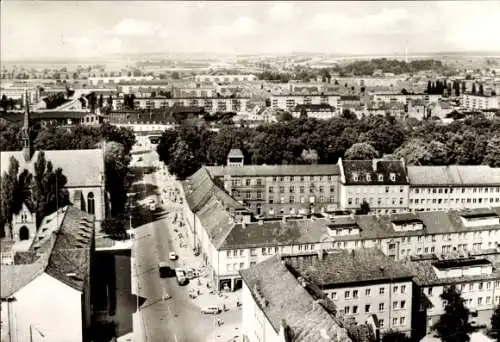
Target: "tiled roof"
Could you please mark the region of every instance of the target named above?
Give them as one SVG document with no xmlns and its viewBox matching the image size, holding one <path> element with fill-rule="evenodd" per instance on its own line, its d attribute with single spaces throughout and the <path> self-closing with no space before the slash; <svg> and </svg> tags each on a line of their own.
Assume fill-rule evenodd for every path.
<svg viewBox="0 0 500 342">
<path fill-rule="evenodd" d="M 245 283 L 250 290 L 255 301 L 278 334 L 284 321 L 289 329 L 290 337 L 287 341 L 299 342 L 326 341 L 346 342 L 351 341 L 346 330 L 340 326 L 338 320 L 320 304 L 314 298 L 297 280 L 288 270 L 278 256 L 274 256 L 250 268 L 240 272 Z M 259 300 L 260 295 L 265 299 L 265 303 Z"/>
<path fill-rule="evenodd" d="M 86 186 L 99 187 L 103 185 L 104 181 L 104 157 L 102 149 L 91 149 L 87 150 L 53 150 L 45 151 L 45 159 L 52 162 L 54 169 L 58 168 L 62 168 L 64 174 L 67 178 L 67 187 L 81 187 Z M 34 164 L 37 159 L 39 151 L 35 151 L 30 161 L 26 162 L 22 151 L 2 151 L 0 154 L 0 173 L 2 174 L 8 170 L 10 157 L 12 156 L 16 158 L 20 165 L 19 170 L 27 169 L 34 175 Z"/>
<path fill-rule="evenodd" d="M 53 215 L 44 219 L 29 250 L 37 254 L 38 258 L 34 263 L 1 267 L 2 298 L 8 297 L 44 272 L 77 290 L 83 291 L 85 285 L 89 280 L 91 249 L 93 245 L 94 233 L 94 217 L 72 206 L 68 206 L 61 209 L 57 221 Z M 57 222 L 55 227 L 53 221 Z"/>
<path fill-rule="evenodd" d="M 423 185 L 437 185 L 435 186 L 456 185 L 460 186 L 467 185 L 500 185 L 500 168 L 494 168 L 484 165 L 451 165 L 447 166 L 408 166 L 408 177 L 412 186 Z"/>
<path fill-rule="evenodd" d="M 494 225 L 467 227 L 463 224 L 460 215 L 468 213 L 474 213 L 493 212 L 500 216 L 500 207 L 490 208 L 466 210 L 435 211 L 397 214 L 379 216 L 375 215 L 360 215 L 354 217 L 356 224 L 360 229 L 359 235 L 334 236 L 337 241 L 361 239 L 361 240 L 372 239 L 377 239 L 406 236 L 410 236 L 423 235 L 422 231 L 395 231 L 392 221 L 419 220 L 425 225 L 423 229 L 426 235 L 467 232 L 467 231 L 490 230 L 500 229 L 500 225 Z"/>
<path fill-rule="evenodd" d="M 373 160 L 342 160 L 343 172 L 345 176 L 345 184 L 350 185 L 404 185 L 408 184 L 408 178 L 406 172 L 404 163 L 400 160 L 391 160 L 375 159 Z M 395 176 L 395 180 L 393 182 L 390 177 L 392 172 Z M 383 176 L 382 180 L 379 180 L 378 174 L 384 175 Z M 354 175 L 357 175 L 357 181 L 354 180 Z M 370 176 L 369 181 L 366 175 Z"/>
<path fill-rule="evenodd" d="M 301 256 L 291 256 L 283 258 L 287 264 L 299 274 L 305 278 L 318 286 L 331 287 L 341 286 L 354 283 L 379 283 L 398 280 L 411 279 L 413 276 L 410 270 L 397 261 L 392 260 L 381 251 L 375 248 L 365 249 L 358 249 L 351 251 L 336 251 L 323 254 L 321 260 L 318 254 L 319 253 Z"/>
<path fill-rule="evenodd" d="M 239 149 L 231 149 L 228 155 L 228 157 L 243 157 L 243 154 L 241 150 Z"/>
<path fill-rule="evenodd" d="M 236 224 L 227 237 L 221 247 L 225 249 L 233 249 L 255 247 L 278 246 L 282 245 L 307 244 L 318 243 L 324 238 L 328 238 L 328 231 L 325 223 L 320 220 L 300 219 L 298 220 L 290 219 L 286 221 L 281 220 L 247 223 L 243 224 L 241 223 Z"/>
<path fill-rule="evenodd" d="M 207 169 L 213 177 L 220 177 L 226 175 L 245 177 L 256 176 L 266 177 L 269 176 L 302 176 L 325 175 L 337 176 L 340 174 L 338 164 L 315 164 L 313 165 L 248 165 L 239 167 L 223 166 L 207 167 Z"/>
</svg>

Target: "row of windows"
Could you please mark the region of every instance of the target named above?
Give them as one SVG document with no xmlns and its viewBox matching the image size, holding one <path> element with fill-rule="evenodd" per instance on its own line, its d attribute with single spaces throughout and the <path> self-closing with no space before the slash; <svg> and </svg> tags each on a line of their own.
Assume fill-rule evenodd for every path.
<svg viewBox="0 0 500 342">
<path fill-rule="evenodd" d="M 296 189 L 294 186 L 290 186 L 288 189 L 290 193 L 294 193 Z M 299 187 L 299 193 L 304 193 L 306 189 L 303 185 Z M 270 186 L 268 190 L 269 194 L 275 192 L 274 186 Z M 285 193 L 285 189 L 286 190 L 284 186 L 279 186 L 279 192 L 281 193 Z M 324 186 L 319 186 L 318 189 L 319 193 L 323 193 L 325 190 Z M 315 192 L 315 188 L 312 184 L 309 188 L 309 192 L 313 193 Z M 335 187 L 330 185 L 329 190 L 332 193 L 336 192 L 335 191 Z"/>
<path fill-rule="evenodd" d="M 347 189 L 347 193 L 350 195 L 356 193 L 358 194 L 363 193 L 377 193 L 377 189 L 378 189 L 378 193 L 397 193 L 399 190 L 399 194 L 404 192 L 404 187 L 400 186 L 399 187 L 391 186 L 365 186 L 361 187 L 357 186 L 356 187 L 348 186 Z"/>
<path fill-rule="evenodd" d="M 496 198 L 477 198 L 457 199 L 459 198 L 449 200 L 449 204 L 453 204 L 453 203 L 457 204 L 474 203 L 496 203 L 500 202 L 500 198 L 498 197 Z M 431 203 L 431 199 L 409 199 L 409 203 L 411 204 L 415 203 L 416 204 L 426 204 L 424 203 L 431 204 L 429 203 L 436 204 L 446 204 L 448 203 L 448 199 L 440 199 L 442 198 L 437 199 L 433 198 Z"/>
<path fill-rule="evenodd" d="M 281 252 L 282 254 L 284 250 L 284 246 L 281 247 L 266 247 L 258 249 L 259 248 L 252 248 L 249 250 L 250 256 L 257 256 L 260 249 L 262 255 L 272 255 Z M 226 258 L 238 258 L 245 257 L 247 253 L 243 248 L 238 250 L 226 250 Z M 300 251 L 307 251 L 316 249 L 314 244 L 300 244 L 292 246 L 292 248 L 295 247 Z"/>
<path fill-rule="evenodd" d="M 491 281 L 472 283 L 465 283 L 460 285 L 460 287 L 456 287 L 462 292 L 470 292 L 474 291 L 475 286 L 473 285 L 476 284 L 478 285 L 476 287 L 478 291 L 490 290 L 493 286 L 496 288 L 500 288 L 500 280 L 496 280 L 495 282 Z M 433 293 L 433 287 L 429 287 L 425 289 L 423 287 L 421 290 L 422 294 L 427 293 L 430 297 Z"/>
<path fill-rule="evenodd" d="M 327 197 L 319 196 L 318 201 L 316 202 L 323 203 L 335 203 L 336 201 L 334 196 Z M 282 204 L 289 203 L 291 204 L 296 203 L 296 197 L 292 195 L 288 197 L 288 202 L 285 201 L 285 197 L 281 197 L 279 201 Z M 268 203 L 270 204 L 274 204 L 274 197 L 270 196 L 269 195 Z M 300 198 L 300 203 L 306 203 L 306 198 L 302 196 Z M 315 201 L 313 200 L 308 201 L 312 203 Z"/>
<path fill-rule="evenodd" d="M 482 192 L 486 193 L 490 192 L 491 193 L 495 191 L 495 192 L 499 193 L 500 191 L 500 187 L 490 188 L 487 187 L 483 188 L 478 188 L 474 187 L 476 188 L 424 188 L 417 188 L 411 189 L 411 191 L 416 193 L 417 194 L 426 192 L 430 194 L 431 193 L 435 194 L 437 193 L 441 194 L 442 193 L 446 194 L 448 193 L 452 194 L 454 191 L 460 193 L 482 193 Z"/>
<path fill-rule="evenodd" d="M 352 176 L 352 180 L 356 182 L 359 181 L 359 177 L 358 173 L 353 173 Z M 392 182 L 395 182 L 396 180 L 396 174 L 394 173 L 390 173 L 389 178 Z M 383 182 L 384 180 L 384 175 L 382 174 L 377 174 L 377 178 L 376 178 L 379 182 Z M 367 182 L 371 182 L 372 180 L 371 174 L 369 173 L 368 172 L 365 176 L 365 178 Z"/>
<path fill-rule="evenodd" d="M 400 206 L 404 204 L 404 198 L 399 198 L 399 202 L 397 198 L 382 198 L 378 197 L 377 200 L 376 204 L 379 205 L 384 205 L 382 204 L 391 205 L 397 205 L 398 202 Z M 374 204 L 375 198 L 361 198 L 358 197 L 354 198 L 354 204 L 358 205 L 364 202 L 366 202 L 370 204 Z M 353 198 L 349 197 L 351 198 L 348 198 L 348 205 L 352 205 L 353 203 Z"/>
<path fill-rule="evenodd" d="M 344 299 L 359 299 L 360 295 L 359 290 L 345 290 L 344 293 Z M 392 286 L 393 294 L 399 294 L 397 293 L 405 294 L 406 292 L 406 285 L 396 285 Z M 364 294 L 366 297 L 370 297 L 372 294 L 372 288 L 369 288 L 365 289 Z M 379 287 L 378 292 L 379 295 L 385 295 L 386 288 L 384 287 Z M 337 298 L 337 292 L 333 291 L 331 294 L 332 299 L 336 300 Z M 401 301 L 401 308 L 405 308 L 405 300 Z"/>
</svg>

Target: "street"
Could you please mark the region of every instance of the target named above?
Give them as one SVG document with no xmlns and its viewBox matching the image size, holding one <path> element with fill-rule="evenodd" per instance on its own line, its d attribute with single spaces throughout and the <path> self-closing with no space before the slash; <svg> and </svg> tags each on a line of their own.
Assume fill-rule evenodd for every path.
<svg viewBox="0 0 500 342">
<path fill-rule="evenodd" d="M 189 290 L 198 291 L 202 286 L 206 290 L 207 279 L 194 279 L 186 286 L 179 286 L 175 277 L 169 278 L 159 278 L 158 262 L 168 260 L 169 252 L 174 251 L 179 255 L 179 259 L 174 262 L 176 267 L 201 267 L 201 261 L 196 258 L 188 247 L 181 248 L 179 242 L 180 227 L 172 222 L 176 211 L 180 213 L 180 206 L 168 200 L 163 194 L 163 185 L 168 184 L 167 189 L 175 184 L 161 170 L 148 174 L 144 174 L 141 182 L 144 192 L 154 188 L 154 193 L 144 193 L 137 205 L 144 205 L 147 200 L 154 198 L 159 204 L 158 213 L 149 213 L 149 217 L 143 217 L 145 224 L 134 226 L 134 243 L 132 249 L 132 290 L 137 289 L 139 309 L 142 332 L 134 332 L 135 341 L 148 341 L 161 342 L 173 341 L 178 342 L 220 340 L 227 341 L 238 334 L 241 313 L 227 296 L 219 298 L 215 294 L 211 294 L 199 292 L 199 298 L 195 299 L 189 297 Z M 200 314 L 200 302 L 217 303 L 225 299 L 231 309 L 216 316 L 224 323 L 222 327 L 218 327 L 215 323 L 215 316 Z M 157 152 L 141 153 L 141 166 L 154 166 L 157 162 Z M 161 206 L 162 198 L 166 203 Z"/>
</svg>

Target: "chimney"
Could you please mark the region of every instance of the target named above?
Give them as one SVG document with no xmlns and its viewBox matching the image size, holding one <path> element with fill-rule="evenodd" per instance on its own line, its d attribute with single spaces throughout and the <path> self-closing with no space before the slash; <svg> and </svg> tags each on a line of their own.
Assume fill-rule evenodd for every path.
<svg viewBox="0 0 500 342">
<path fill-rule="evenodd" d="M 377 170 L 377 162 L 378 160 L 374 158 L 373 160 L 372 158 L 372 167 L 374 172 L 378 171 Z"/>
</svg>

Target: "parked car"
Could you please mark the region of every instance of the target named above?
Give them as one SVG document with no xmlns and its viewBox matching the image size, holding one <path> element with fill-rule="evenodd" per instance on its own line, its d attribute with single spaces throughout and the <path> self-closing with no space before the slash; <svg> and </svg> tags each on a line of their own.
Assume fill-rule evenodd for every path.
<svg viewBox="0 0 500 342">
<path fill-rule="evenodd" d="M 201 308 L 201 313 L 204 314 L 218 314 L 222 311 L 221 310 L 218 306 L 206 306 Z"/>
<path fill-rule="evenodd" d="M 170 252 L 169 255 L 169 259 L 172 260 L 176 260 L 178 259 L 178 255 L 174 252 Z"/>
<path fill-rule="evenodd" d="M 184 270 L 183 270 L 179 268 L 175 269 L 175 272 L 178 284 L 180 285 L 184 285 L 188 283 L 188 280 L 184 271 Z"/>
</svg>

